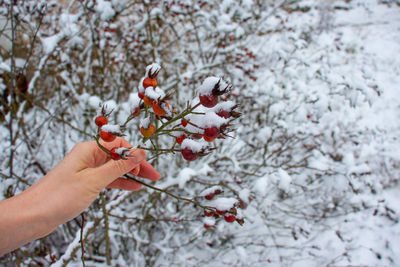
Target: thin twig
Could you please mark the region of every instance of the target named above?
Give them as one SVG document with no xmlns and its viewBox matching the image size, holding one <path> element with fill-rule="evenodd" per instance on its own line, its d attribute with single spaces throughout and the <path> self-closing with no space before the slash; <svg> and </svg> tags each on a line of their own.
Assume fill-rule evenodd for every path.
<svg viewBox="0 0 400 267">
<path fill-rule="evenodd" d="M 81 221 L 82 219 L 81 226 L 80 236 L 81 252 L 81 260 L 83 267 L 85 267 L 85 263 L 84 256 L 85 253 L 84 246 L 83 234 L 85 219 L 83 211 L 81 214 Z"/>
<path fill-rule="evenodd" d="M 205 206 L 194 200 L 183 197 L 178 196 L 164 189 L 162 189 L 155 187 L 140 180 L 129 174 L 125 174 L 124 177 L 128 179 L 141 184 L 152 189 L 166 194 L 176 199 L 186 201 L 191 203 L 197 206 L 202 208 L 202 209 L 215 211 L 215 208 L 213 207 Z"/>
</svg>

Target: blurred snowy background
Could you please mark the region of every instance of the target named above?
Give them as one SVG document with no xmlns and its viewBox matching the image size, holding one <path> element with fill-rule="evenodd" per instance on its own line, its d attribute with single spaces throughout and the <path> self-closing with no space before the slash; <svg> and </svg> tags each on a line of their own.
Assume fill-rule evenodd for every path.
<svg viewBox="0 0 400 267">
<path fill-rule="evenodd" d="M 231 197 L 241 201 L 244 225 L 217 220 L 212 228 L 206 230 L 202 210 L 146 188 L 138 192 L 107 191 L 85 212 L 84 239 L 85 253 L 83 258 L 88 266 L 400 266 L 400 261 L 400 140 L 400 2 L 396 0 L 220 0 L 108 1 L 104 0 L 52 1 L 0 1 L 0 163 L 0 198 L 4 199 L 22 191 L 39 179 L 60 161 L 76 142 L 90 140 L 96 129 L 93 120 L 100 102 L 115 108 L 112 119 L 118 121 L 127 116 L 146 65 L 156 61 L 163 67 L 159 75 L 159 87 L 173 95 L 173 104 L 182 106 L 195 96 L 195 90 L 206 76 L 222 76 L 233 84 L 233 95 L 243 114 L 237 124 L 234 138 L 215 142 L 216 149 L 211 155 L 189 163 L 177 155 L 162 156 L 153 163 L 163 176 L 157 185 L 179 195 L 202 200 L 202 192 L 213 186 L 220 186 L 225 192 L 219 197 Z M 49 265 L 54 258 L 55 266 L 81 266 L 81 216 L 59 227 L 48 237 L 31 243 L 0 258 L 0 264 L 7 266 Z M 138 144 L 137 125 L 133 121 L 130 141 Z M 169 142 L 161 137 L 160 144 Z"/>
</svg>

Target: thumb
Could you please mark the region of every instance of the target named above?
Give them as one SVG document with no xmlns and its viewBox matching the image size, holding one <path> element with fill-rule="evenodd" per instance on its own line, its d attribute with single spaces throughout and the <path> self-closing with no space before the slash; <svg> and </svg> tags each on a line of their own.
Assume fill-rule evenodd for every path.
<svg viewBox="0 0 400 267">
<path fill-rule="evenodd" d="M 125 160 L 110 160 L 101 166 L 93 169 L 92 173 L 101 187 L 103 188 L 105 187 L 119 177 L 129 172 L 136 167 L 145 159 L 146 155 L 145 151 L 141 149 L 138 149 L 130 153 L 130 157 Z"/>
</svg>

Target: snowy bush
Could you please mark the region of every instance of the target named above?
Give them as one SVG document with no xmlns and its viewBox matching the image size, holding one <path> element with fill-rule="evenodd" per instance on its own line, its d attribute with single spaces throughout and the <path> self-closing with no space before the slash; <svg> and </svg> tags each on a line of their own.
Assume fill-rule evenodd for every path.
<svg viewBox="0 0 400 267">
<path fill-rule="evenodd" d="M 39 179 L 60 161 L 76 142 L 92 139 L 97 129 L 94 120 L 100 103 L 112 111 L 110 121 L 121 124 L 137 104 L 144 71 L 151 62 L 158 62 L 162 68 L 158 75 L 159 86 L 178 105 L 184 107 L 187 100 L 195 98 L 202 83 L 209 76 L 222 77 L 233 85 L 232 94 L 233 102 L 239 104 L 242 115 L 236 123 L 232 138 L 216 141 L 213 153 L 191 162 L 184 161 L 180 155 L 161 154 L 151 162 L 163 174 L 156 186 L 174 194 L 222 209 L 236 205 L 238 218 L 244 218 L 244 225 L 226 223 L 223 219 L 204 216 L 202 209 L 148 188 L 134 193 L 106 189 L 83 215 L 61 226 L 48 237 L 31 243 L 1 258 L 1 264 L 47 264 L 56 260 L 55 266 L 80 264 L 82 253 L 80 238 L 84 241 L 84 260 L 88 265 L 173 266 L 327 266 L 348 265 L 395 266 L 399 264 L 400 243 L 392 237 L 400 234 L 397 196 L 399 177 L 399 134 L 397 88 L 399 83 L 400 63 L 396 55 L 399 48 L 399 32 L 396 21 L 399 8 L 395 1 L 362 0 L 344 1 L 214 1 L 127 1 L 85 0 L 81 1 L 21 1 L 12 6 L 7 0 L 0 4 L 0 51 L 1 91 L 0 128 L 1 196 L 5 199 L 22 191 Z M 140 121 L 131 123 L 130 143 L 141 144 Z M 170 137 L 160 137 L 157 141 L 161 148 L 170 142 Z M 218 191 L 210 200 L 204 198 Z"/>
</svg>

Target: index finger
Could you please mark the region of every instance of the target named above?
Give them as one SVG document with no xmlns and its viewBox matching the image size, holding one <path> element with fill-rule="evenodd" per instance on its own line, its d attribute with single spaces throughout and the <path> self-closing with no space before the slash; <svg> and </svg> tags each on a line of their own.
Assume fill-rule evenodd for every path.
<svg viewBox="0 0 400 267">
<path fill-rule="evenodd" d="M 137 176 L 148 179 L 153 181 L 157 181 L 161 176 L 160 173 L 157 172 L 151 164 L 146 161 L 142 161 L 140 164 L 140 170 Z M 134 174 L 132 169 L 132 171 L 130 173 Z"/>
<path fill-rule="evenodd" d="M 106 142 L 101 139 L 99 140 L 101 145 L 110 150 L 111 149 L 114 147 L 134 147 L 128 141 L 121 137 L 117 137 L 114 141 L 110 142 Z"/>
</svg>

